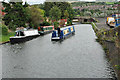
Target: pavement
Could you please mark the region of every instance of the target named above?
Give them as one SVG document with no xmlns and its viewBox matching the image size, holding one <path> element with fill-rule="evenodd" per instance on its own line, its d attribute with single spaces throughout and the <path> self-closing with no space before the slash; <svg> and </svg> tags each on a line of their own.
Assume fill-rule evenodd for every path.
<svg viewBox="0 0 120 80">
<path fill-rule="evenodd" d="M 95 19 L 99 21 L 96 23 L 96 24 L 99 29 L 104 29 L 102 28 L 106 29 L 110 29 L 110 28 L 106 23 L 106 18 L 97 18 Z"/>
</svg>

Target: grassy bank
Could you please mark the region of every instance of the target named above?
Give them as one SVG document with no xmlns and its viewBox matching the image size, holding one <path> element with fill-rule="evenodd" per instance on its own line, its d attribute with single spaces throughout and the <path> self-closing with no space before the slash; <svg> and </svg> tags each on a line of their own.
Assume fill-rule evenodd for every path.
<svg viewBox="0 0 120 80">
<path fill-rule="evenodd" d="M 9 32 L 8 35 L 0 35 L 1 40 L 0 38 L 0 43 L 3 43 L 9 41 L 9 39 L 10 37 L 15 35 L 15 32 Z"/>
<path fill-rule="evenodd" d="M 93 23 L 91 23 L 92 27 L 95 32 L 97 37 L 97 41 L 102 45 L 104 52 L 105 50 L 106 55 L 109 60 L 110 63 L 113 67 L 117 75 L 118 80 L 120 80 L 120 26 L 116 28 L 107 30 L 105 29 L 98 29 L 96 25 Z"/>
</svg>

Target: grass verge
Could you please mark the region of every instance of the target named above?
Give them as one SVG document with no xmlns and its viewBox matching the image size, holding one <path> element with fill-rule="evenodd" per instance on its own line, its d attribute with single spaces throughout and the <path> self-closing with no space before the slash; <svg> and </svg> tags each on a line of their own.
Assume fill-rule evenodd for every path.
<svg viewBox="0 0 120 80">
<path fill-rule="evenodd" d="M 10 37 L 15 35 L 15 32 L 9 32 L 8 35 L 0 35 L 0 43 L 3 43 L 9 41 L 9 39 Z"/>
</svg>

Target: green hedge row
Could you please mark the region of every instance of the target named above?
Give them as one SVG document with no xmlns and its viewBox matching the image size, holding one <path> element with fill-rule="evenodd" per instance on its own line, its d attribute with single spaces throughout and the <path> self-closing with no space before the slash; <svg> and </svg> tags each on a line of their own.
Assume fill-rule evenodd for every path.
<svg viewBox="0 0 120 80">
<path fill-rule="evenodd" d="M 8 33 L 8 29 L 6 25 L 2 24 L 0 24 L 0 35 L 7 35 Z"/>
</svg>

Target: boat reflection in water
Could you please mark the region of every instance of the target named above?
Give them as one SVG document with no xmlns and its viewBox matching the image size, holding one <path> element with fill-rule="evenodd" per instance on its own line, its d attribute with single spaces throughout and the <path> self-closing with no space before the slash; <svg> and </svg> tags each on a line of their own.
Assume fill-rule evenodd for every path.
<svg viewBox="0 0 120 80">
<path fill-rule="evenodd" d="M 15 31 L 16 33 L 14 37 L 10 37 L 10 43 L 14 44 L 12 43 L 18 43 L 27 41 L 32 39 L 40 35 L 41 34 L 39 34 L 37 29 L 27 29 L 22 27 L 20 28 L 19 28 Z"/>
</svg>

